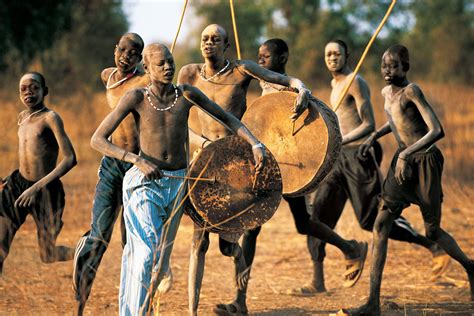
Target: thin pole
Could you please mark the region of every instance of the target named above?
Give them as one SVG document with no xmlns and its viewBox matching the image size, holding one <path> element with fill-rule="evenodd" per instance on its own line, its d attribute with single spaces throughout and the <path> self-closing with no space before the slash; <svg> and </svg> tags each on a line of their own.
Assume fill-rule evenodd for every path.
<svg viewBox="0 0 474 316">
<path fill-rule="evenodd" d="M 392 0 L 391 4 L 388 9 L 384 17 L 374 33 L 372 37 L 366 47 L 364 52 L 359 61 L 349 81 L 346 85 L 336 104 L 336 105 L 333 109 L 334 113 L 338 109 L 347 93 L 359 70 L 372 44 L 376 38 L 389 16 L 393 8 L 397 1 L 398 0 Z"/>
<path fill-rule="evenodd" d="M 182 11 L 179 23 L 177 32 L 173 41 L 170 52 L 173 53 L 174 48 L 177 40 L 178 36 L 179 35 L 182 24 L 186 9 L 187 8 L 188 0 L 185 0 Z"/>
<path fill-rule="evenodd" d="M 234 33 L 235 40 L 237 53 L 237 56 L 239 60 L 241 59 L 241 55 L 239 41 L 237 28 L 234 10 L 233 1 L 234 0 L 229 0 L 231 12 L 232 21 Z"/>
</svg>

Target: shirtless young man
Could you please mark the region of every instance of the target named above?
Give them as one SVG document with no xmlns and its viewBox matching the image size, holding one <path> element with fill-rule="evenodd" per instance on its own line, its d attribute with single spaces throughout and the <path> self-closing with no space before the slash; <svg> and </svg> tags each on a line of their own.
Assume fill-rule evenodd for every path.
<svg viewBox="0 0 474 316">
<path fill-rule="evenodd" d="M 104 156 L 99 167 L 98 175 L 99 179 L 96 186 L 92 211 L 91 228 L 78 242 L 74 259 L 73 284 L 77 306 L 77 314 L 81 316 L 88 298 L 100 263 L 110 241 L 114 224 L 119 214 L 122 203 L 122 187 L 123 177 L 132 164 L 112 157 Z M 109 108 L 114 109 L 123 95 L 132 88 L 143 87 L 148 83 L 148 79 L 140 65 L 141 55 L 144 45 L 142 38 L 136 33 L 126 33 L 120 39 L 114 50 L 115 67 L 106 68 L 102 71 L 101 78 L 107 90 L 106 95 Z M 115 145 L 132 153 L 138 154 L 139 148 L 138 132 L 133 116 L 129 115 L 122 122 L 112 136 L 112 141 Z M 125 228 L 122 221 L 122 245 L 125 245 Z"/>
<path fill-rule="evenodd" d="M 62 218 L 65 202 L 63 186 L 59 178 L 66 174 L 77 164 L 74 149 L 64 129 L 62 120 L 57 113 L 47 108 L 43 99 L 49 94 L 43 74 L 30 72 L 22 76 L 19 83 L 19 91 L 20 99 L 27 109 L 20 113 L 18 121 L 19 151 L 19 170 L 15 170 L 12 174 L 2 181 L 0 193 L 0 276 L 3 270 L 3 265 L 16 232 L 25 221 L 28 214 L 32 215 L 36 223 L 41 262 L 47 263 L 71 260 L 74 254 L 74 248 L 54 245 L 63 225 Z M 57 163 L 59 150 L 63 158 Z"/>
<path fill-rule="evenodd" d="M 241 119 L 246 109 L 246 96 L 248 87 L 252 78 L 296 89 L 299 93 L 295 109 L 291 119 L 296 119 L 306 107 L 310 93 L 298 79 L 270 71 L 249 60 L 230 61 L 225 59 L 225 51 L 229 46 L 227 32 L 221 26 L 213 24 L 205 28 L 201 36 L 201 51 L 205 60 L 205 64 L 191 64 L 183 67 L 180 72 L 178 82 L 191 84 L 199 88 L 209 97 L 238 118 Z M 243 313 L 247 313 L 246 295 L 251 264 L 255 249 L 255 239 L 259 231 L 259 227 L 253 231 L 245 233 L 244 244 L 249 246 L 248 256 L 244 254 L 238 243 L 239 235 L 219 234 L 219 246 L 222 254 L 233 258 L 236 270 L 237 296 L 231 304 L 218 304 L 214 310 L 218 314 L 223 315 Z M 201 230 L 196 224 L 194 233 L 191 253 L 188 290 L 190 315 L 197 314 L 200 290 L 204 271 L 205 255 L 209 245 L 209 233 Z M 194 141 L 203 144 L 225 136 L 230 133 L 221 125 L 213 121 L 204 113 L 200 113 L 200 118 L 202 129 L 201 136 L 191 134 L 195 139 Z M 365 245 L 360 245 L 356 242 L 349 242 L 339 238 L 340 245 L 349 258 L 359 258 Z M 319 226 L 312 231 L 324 229 Z M 289 119 L 288 124 L 292 124 Z"/>
<path fill-rule="evenodd" d="M 375 142 L 365 157 L 361 157 L 358 152 L 361 144 L 375 129 L 375 122 L 373 110 L 370 100 L 370 91 L 368 85 L 361 76 L 357 75 L 342 103 L 336 112 L 343 137 L 341 153 L 337 162 L 330 174 L 318 188 L 311 203 L 311 221 L 319 220 L 334 229 L 342 213 L 345 203 L 349 198 L 361 228 L 371 232 L 378 212 L 379 197 L 381 192 L 381 180 L 378 166 L 382 157 L 381 145 Z M 332 89 L 330 97 L 330 104 L 334 107 L 353 72 L 347 64 L 348 52 L 347 46 L 342 40 L 335 40 L 327 43 L 325 47 L 325 63 L 334 78 L 331 82 Z M 439 275 L 445 271 L 449 262 L 449 257 L 437 244 L 425 237 L 420 235 L 414 230 L 406 219 L 399 217 L 394 222 L 389 237 L 393 239 L 418 244 L 430 250 L 434 257 L 433 277 Z M 323 271 L 323 262 L 325 255 L 325 242 L 319 239 L 308 238 L 308 246 L 313 263 L 313 276 L 311 284 L 293 290 L 293 294 L 307 294 L 325 291 Z"/>
<path fill-rule="evenodd" d="M 392 131 L 400 147 L 394 156 L 382 189 L 382 206 L 377 216 L 374 226 L 374 251 L 371 265 L 370 282 L 370 294 L 366 304 L 356 309 L 345 312 L 354 315 L 380 315 L 380 291 L 384 265 L 386 259 L 388 238 L 394 221 L 398 218 L 402 211 L 412 203 L 419 205 L 423 216 L 427 237 L 435 242 L 464 267 L 468 275 L 471 298 L 474 302 L 474 260 L 468 258 L 449 234 L 440 227 L 442 195 L 441 178 L 444 159 L 440 150 L 434 144 L 445 135 L 440 122 L 418 85 L 410 82 L 406 76 L 409 66 L 409 55 L 406 47 L 399 45 L 393 45 L 386 50 L 382 57 L 381 70 L 382 75 L 387 85 L 382 91 L 385 101 L 385 110 L 389 121 L 369 137 L 361 147 L 361 154 L 367 154 L 368 150 L 375 140 Z"/>
<path fill-rule="evenodd" d="M 175 66 L 172 55 L 164 45 L 152 44 L 144 48 L 144 69 L 150 75 L 151 84 L 145 88 L 135 89 L 126 93 L 112 113 L 107 116 L 92 137 L 91 146 L 105 155 L 126 161 L 135 165 L 125 174 L 123 191 L 124 197 L 124 214 L 127 232 L 127 242 L 125 246 L 122 261 L 120 297 L 120 315 L 141 315 L 149 310 L 150 300 L 156 287 L 167 270 L 173 242 L 182 213 L 181 200 L 184 194 L 183 185 L 186 173 L 188 152 L 186 152 L 189 110 L 193 105 L 197 105 L 251 144 L 258 173 L 263 166 L 265 151 L 256 138 L 237 119 L 210 100 L 198 89 L 186 84 L 177 87 L 172 84 L 175 70 Z M 132 113 L 139 130 L 140 154 L 131 153 L 108 141 L 108 138 L 126 116 Z"/>
</svg>

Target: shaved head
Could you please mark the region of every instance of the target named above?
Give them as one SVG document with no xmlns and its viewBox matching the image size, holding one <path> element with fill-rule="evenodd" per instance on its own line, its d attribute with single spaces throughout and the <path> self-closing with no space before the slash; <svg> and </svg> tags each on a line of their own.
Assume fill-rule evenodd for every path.
<svg viewBox="0 0 474 316">
<path fill-rule="evenodd" d="M 163 52 L 164 54 L 169 53 L 171 54 L 168 48 L 168 47 L 163 44 L 159 43 L 153 43 L 148 45 L 144 48 L 143 53 L 144 62 L 147 63 L 148 63 L 150 57 L 155 54 L 159 52 Z"/>
<path fill-rule="evenodd" d="M 131 33 L 126 33 L 120 38 L 119 42 L 122 41 L 129 41 L 134 43 L 137 49 L 138 49 L 141 53 L 144 47 L 144 42 L 143 40 L 138 34 L 129 32 Z"/>
<path fill-rule="evenodd" d="M 223 37 L 225 45 L 226 44 L 228 43 L 228 36 L 227 31 L 220 25 L 216 24 L 212 24 L 210 25 L 209 25 L 203 30 L 202 35 L 204 34 L 208 34 L 210 32 L 218 32 Z"/>
</svg>

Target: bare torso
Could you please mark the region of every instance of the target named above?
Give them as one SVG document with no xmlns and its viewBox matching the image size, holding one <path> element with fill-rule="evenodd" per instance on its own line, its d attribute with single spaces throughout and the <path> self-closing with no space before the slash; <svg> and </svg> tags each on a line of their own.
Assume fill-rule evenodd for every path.
<svg viewBox="0 0 474 316">
<path fill-rule="evenodd" d="M 130 152 L 137 153 L 139 152 L 139 142 L 138 131 L 133 117 L 130 115 L 125 118 L 112 135 L 112 142 L 118 146 Z M 137 70 L 137 73 L 131 78 L 125 81 L 116 87 L 115 88 L 107 89 L 106 94 L 108 104 L 111 109 L 114 109 L 123 95 L 129 90 L 146 86 L 149 82 L 149 78 L 144 74 L 143 70 Z M 112 84 L 118 81 L 113 76 L 118 72 L 112 73 L 117 68 L 108 68 L 103 71 L 102 76 L 105 85 Z"/>
<path fill-rule="evenodd" d="M 359 113 L 354 95 L 354 93 L 361 93 L 356 89 L 360 89 L 361 84 L 367 87 L 367 85 L 364 80 L 359 76 L 357 76 L 336 112 L 342 136 L 345 136 L 358 127 L 363 123 L 362 119 Z M 351 75 L 351 74 L 345 76 L 344 80 L 337 80 L 333 79 L 331 83 L 332 89 L 330 96 L 330 102 L 332 107 L 335 107 Z M 363 143 L 367 136 L 366 136 L 350 143 L 351 145 Z"/>
<path fill-rule="evenodd" d="M 46 109 L 28 118 L 29 114 L 25 111 L 20 114 L 20 122 L 24 121 L 19 127 L 18 131 L 19 143 L 19 170 L 21 175 L 28 180 L 36 182 L 52 171 L 56 165 L 58 157 L 59 146 L 54 134 L 49 125 L 48 116 L 54 115 L 54 112 L 48 109 Z"/>
<path fill-rule="evenodd" d="M 187 167 L 186 143 L 187 141 L 187 131 L 189 111 L 192 104 L 183 96 L 181 89 L 178 88 L 178 99 L 175 106 L 168 110 L 164 111 L 159 111 L 152 107 L 145 96 L 145 89 L 141 88 L 133 91 L 133 101 L 135 105 L 132 113 L 139 129 L 140 155 L 148 159 L 157 164 L 160 169 L 169 170 L 179 170 Z M 175 98 L 173 93 L 168 100 L 164 100 L 163 104 L 172 104 Z M 155 105 L 158 104 L 158 100 L 152 99 Z"/>
<path fill-rule="evenodd" d="M 213 79 L 212 82 L 203 80 L 199 74 L 203 64 L 191 64 L 184 67 L 180 73 L 185 75 L 180 77 L 180 84 L 186 83 L 194 86 L 201 90 L 208 98 L 216 103 L 226 111 L 232 114 L 240 120 L 246 110 L 246 95 L 249 84 L 252 78 L 242 71 L 237 68 L 238 62 L 232 60 L 228 70 L 223 73 L 217 78 Z M 201 135 L 211 140 L 215 140 L 231 134 L 231 132 L 204 112 L 200 111 L 199 116 L 202 128 Z"/>
<path fill-rule="evenodd" d="M 415 84 L 411 83 L 404 87 L 394 91 L 391 86 L 387 86 L 381 91 L 385 99 L 385 103 L 384 107 L 392 131 L 397 141 L 400 148 L 405 148 L 415 143 L 416 142 L 428 133 L 429 129 L 415 104 L 411 100 L 413 95 L 421 93 L 421 91 Z"/>
</svg>

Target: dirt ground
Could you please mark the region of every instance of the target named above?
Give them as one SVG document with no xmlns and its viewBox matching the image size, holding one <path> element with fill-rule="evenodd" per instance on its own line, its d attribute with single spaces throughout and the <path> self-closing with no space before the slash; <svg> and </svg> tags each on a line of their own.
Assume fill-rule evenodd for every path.
<svg viewBox="0 0 474 316">
<path fill-rule="evenodd" d="M 352 289 L 342 289 L 342 275 L 344 268 L 341 253 L 333 247 L 327 247 L 326 274 L 327 293 L 306 297 L 296 297 L 283 294 L 287 289 L 304 284 L 311 279 L 311 263 L 306 247 L 305 237 L 297 234 L 286 202 L 282 203 L 275 216 L 264 226 L 258 240 L 258 247 L 248 294 L 248 306 L 251 315 L 311 315 L 328 314 L 342 307 L 349 307 L 361 304 L 368 294 L 369 258 L 360 282 Z M 474 304 L 470 303 L 466 275 L 457 263 L 452 262 L 446 276 L 437 282 L 429 282 L 431 259 L 429 252 L 417 246 L 391 241 L 382 290 L 382 301 L 386 315 L 474 315 Z M 30 217 L 16 235 L 11 252 L 4 266 L 4 276 L 0 281 L 0 315 L 71 315 L 74 311 L 74 300 L 71 282 L 72 262 L 58 263 L 48 265 L 40 262 L 37 246 L 35 225 Z M 95 180 L 94 175 L 80 177 L 74 172 L 64 178 L 67 197 L 67 203 L 64 219 L 65 224 L 58 243 L 73 246 L 88 227 L 90 219 L 90 204 Z M 100 267 L 86 311 L 87 315 L 118 315 L 117 301 L 119 282 L 121 249 L 117 225 L 113 239 Z M 231 260 L 219 254 L 217 236 L 212 234 L 207 260 L 199 311 L 203 315 L 210 315 L 215 304 L 230 301 L 235 293 L 232 280 L 233 265 Z M 175 282 L 172 291 L 162 298 L 161 315 L 185 315 L 187 311 L 187 273 L 189 252 L 193 225 L 189 218 L 183 217 L 172 257 L 172 265 Z M 461 188 L 454 188 L 448 191 L 443 217 L 444 227 L 455 236 L 461 246 L 474 258 L 474 214 L 468 193 L 459 193 Z M 344 237 L 371 241 L 371 235 L 358 228 L 350 205 L 346 209 L 337 229 Z M 418 230 L 422 230 L 421 218 L 417 209 L 411 208 L 404 212 Z"/>
</svg>

